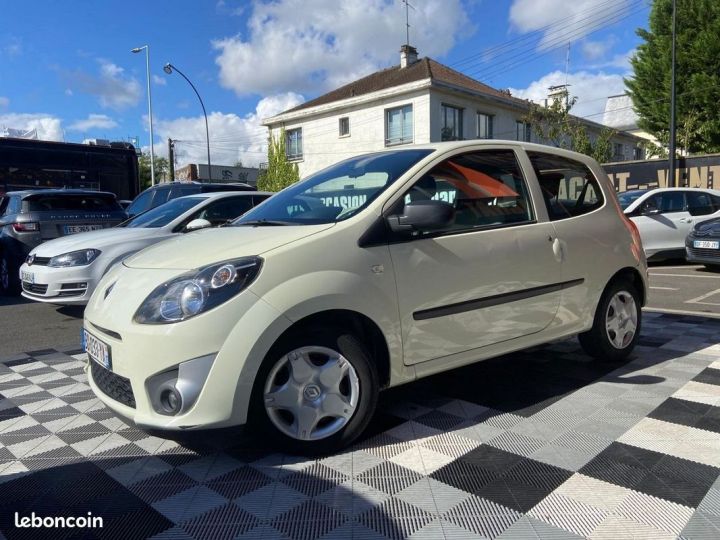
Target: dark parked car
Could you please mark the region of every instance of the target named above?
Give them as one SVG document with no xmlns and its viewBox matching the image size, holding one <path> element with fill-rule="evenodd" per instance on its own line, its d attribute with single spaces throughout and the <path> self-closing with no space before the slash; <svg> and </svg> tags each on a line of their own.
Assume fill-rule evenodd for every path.
<svg viewBox="0 0 720 540">
<path fill-rule="evenodd" d="M 82 190 L 47 189 L 40 190 L 7 192 L 0 199 L 0 294 L 18 294 L 20 289 L 18 269 L 31 250 L 45 241 L 71 234 L 116 226 L 127 218 L 127 214 L 121 207 L 113 193 Z"/>
<path fill-rule="evenodd" d="M 158 184 L 145 190 L 137 196 L 127 208 L 127 213 L 131 217 L 156 207 L 170 200 L 182 196 L 223 191 L 254 191 L 257 189 L 247 184 L 239 183 L 210 183 L 188 182 L 169 182 L 171 183 Z"/>
<path fill-rule="evenodd" d="M 720 218 L 716 218 L 698 223 L 692 228 L 686 239 L 686 257 L 689 262 L 692 262 L 704 264 L 708 269 L 720 271 Z"/>
</svg>

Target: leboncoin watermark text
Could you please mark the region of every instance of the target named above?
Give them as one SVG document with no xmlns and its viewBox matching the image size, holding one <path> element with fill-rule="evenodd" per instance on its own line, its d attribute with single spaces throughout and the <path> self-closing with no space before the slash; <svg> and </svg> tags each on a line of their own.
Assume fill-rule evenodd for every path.
<svg viewBox="0 0 720 540">
<path fill-rule="evenodd" d="M 87 512 L 87 516 L 74 516 L 64 517 L 48 516 L 44 517 L 38 516 L 33 512 L 28 516 L 20 517 L 17 511 L 14 515 L 14 523 L 16 528 L 103 528 L 103 518 L 98 516 L 93 516 L 91 512 Z"/>
</svg>

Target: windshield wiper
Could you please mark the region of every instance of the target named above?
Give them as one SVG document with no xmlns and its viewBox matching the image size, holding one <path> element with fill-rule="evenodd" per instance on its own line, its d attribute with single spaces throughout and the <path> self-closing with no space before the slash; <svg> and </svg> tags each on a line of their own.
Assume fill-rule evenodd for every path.
<svg viewBox="0 0 720 540">
<path fill-rule="evenodd" d="M 251 220 L 239 223 L 234 226 L 274 226 L 297 225 L 294 222 L 277 220 L 257 219 L 259 220 Z"/>
</svg>

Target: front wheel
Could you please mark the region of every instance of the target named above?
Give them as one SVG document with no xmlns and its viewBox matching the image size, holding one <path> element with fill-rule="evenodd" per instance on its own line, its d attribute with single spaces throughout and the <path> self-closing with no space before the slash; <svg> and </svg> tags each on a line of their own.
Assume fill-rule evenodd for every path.
<svg viewBox="0 0 720 540">
<path fill-rule="evenodd" d="M 362 345 L 353 335 L 342 332 L 315 331 L 287 339 L 268 354 L 260 370 L 254 389 L 252 418 L 261 429 L 275 437 L 284 449 L 311 455 L 326 454 L 348 445 L 360 435 L 368 425 L 376 406 L 378 391 L 378 379 L 375 367 Z"/>
<path fill-rule="evenodd" d="M 625 359 L 633 350 L 639 338 L 641 326 L 641 313 L 639 293 L 633 284 L 624 280 L 618 280 L 613 283 L 605 290 L 597 308 L 592 328 L 578 336 L 581 345 L 587 354 L 599 360 L 606 361 L 619 361 Z"/>
</svg>

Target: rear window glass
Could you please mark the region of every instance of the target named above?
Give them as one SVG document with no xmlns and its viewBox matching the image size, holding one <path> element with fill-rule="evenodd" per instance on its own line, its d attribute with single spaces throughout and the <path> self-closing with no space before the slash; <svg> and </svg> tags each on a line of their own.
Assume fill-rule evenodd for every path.
<svg viewBox="0 0 720 540">
<path fill-rule="evenodd" d="M 98 212 L 121 211 L 123 210 L 115 198 L 111 196 L 99 195 L 86 195 L 55 194 L 51 195 L 36 195 L 25 198 L 26 207 L 28 212 L 57 211 L 81 211 Z"/>
</svg>

